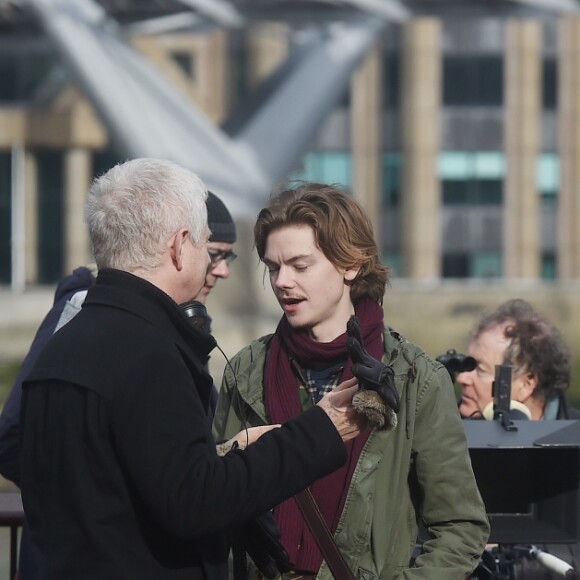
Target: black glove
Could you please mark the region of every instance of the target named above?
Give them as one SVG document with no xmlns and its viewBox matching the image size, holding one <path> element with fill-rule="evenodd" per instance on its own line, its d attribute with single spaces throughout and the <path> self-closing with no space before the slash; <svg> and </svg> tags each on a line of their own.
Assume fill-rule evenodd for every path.
<svg viewBox="0 0 580 580">
<path fill-rule="evenodd" d="M 291 568 L 288 554 L 280 541 L 281 533 L 271 512 L 267 512 L 234 529 L 230 534 L 230 542 L 232 546 L 234 561 L 234 580 L 244 580 L 248 578 L 247 571 L 246 552 L 250 557 L 256 566 L 265 578 L 274 579 L 281 573 L 289 572 Z"/>
<path fill-rule="evenodd" d="M 395 386 L 393 369 L 373 357 L 364 349 L 361 328 L 357 317 L 352 315 L 347 323 L 347 348 L 353 363 L 352 370 L 354 375 L 359 381 L 360 390 L 372 390 L 379 394 L 384 403 L 395 413 L 399 412 L 400 405 L 398 393 Z"/>
</svg>

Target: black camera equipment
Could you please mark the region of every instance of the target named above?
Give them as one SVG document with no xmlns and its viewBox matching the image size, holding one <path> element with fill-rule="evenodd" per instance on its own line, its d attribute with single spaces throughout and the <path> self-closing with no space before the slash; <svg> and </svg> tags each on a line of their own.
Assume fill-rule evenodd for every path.
<svg viewBox="0 0 580 580">
<path fill-rule="evenodd" d="M 576 572 L 565 562 L 538 549 L 534 544 L 551 544 L 574 543 L 580 539 L 580 421 L 537 421 L 523 420 L 510 408 L 512 368 L 508 365 L 497 365 L 493 389 L 494 405 L 493 421 L 464 420 L 464 424 L 473 469 L 491 526 L 490 542 L 499 546 L 485 551 L 480 564 L 470 578 L 480 580 L 511 580 L 517 578 L 516 566 L 523 558 L 536 560 L 548 569 L 564 578 L 576 578 Z"/>
<path fill-rule="evenodd" d="M 477 365 L 476 360 L 472 357 L 458 352 L 454 349 L 449 349 L 446 353 L 436 357 L 436 361 L 442 364 L 447 370 L 453 383 L 455 381 L 457 374 L 464 372 L 468 372 L 475 369 Z"/>
</svg>

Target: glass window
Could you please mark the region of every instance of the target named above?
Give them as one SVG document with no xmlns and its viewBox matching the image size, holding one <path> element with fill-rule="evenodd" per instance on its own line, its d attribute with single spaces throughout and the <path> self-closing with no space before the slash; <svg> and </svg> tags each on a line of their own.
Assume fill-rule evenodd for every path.
<svg viewBox="0 0 580 580">
<path fill-rule="evenodd" d="M 470 276 L 469 257 L 468 253 L 448 253 L 443 255 L 442 274 L 444 278 L 467 278 Z"/>
<path fill-rule="evenodd" d="M 505 159 L 503 154 L 498 152 L 465 152 L 451 151 L 442 153 L 438 160 L 438 170 L 442 185 L 443 205 L 465 205 L 469 204 L 488 205 L 501 205 L 503 198 L 503 178 L 505 171 Z"/>
<path fill-rule="evenodd" d="M 185 51 L 174 51 L 171 55 L 174 60 L 180 68 L 190 79 L 195 80 L 195 60 L 194 56 L 191 52 Z"/>
<path fill-rule="evenodd" d="M 463 180 L 475 177 L 483 179 L 495 179 L 502 178 L 505 174 L 505 158 L 503 153 L 497 152 L 475 152 L 447 151 L 440 154 L 438 160 L 438 171 L 440 176 L 445 179 Z"/>
<path fill-rule="evenodd" d="M 63 274 L 63 210 L 64 206 L 63 199 L 63 157 L 60 151 L 43 150 L 37 152 L 38 178 L 38 244 L 39 283 L 50 284 L 57 282 Z"/>
<path fill-rule="evenodd" d="M 391 276 L 395 276 L 400 277 L 403 272 L 402 268 L 403 262 L 401 254 L 398 252 L 383 252 L 381 260 L 391 271 Z"/>
<path fill-rule="evenodd" d="M 503 153 L 497 152 L 480 152 L 473 153 L 474 174 L 479 178 L 484 179 L 503 179 L 505 172 L 505 157 Z"/>
<path fill-rule="evenodd" d="M 556 257 L 555 253 L 551 252 L 547 252 L 542 254 L 541 261 L 541 275 L 542 279 L 547 280 L 555 280 L 557 275 L 557 264 Z"/>
<path fill-rule="evenodd" d="M 310 181 L 314 181 L 331 184 L 338 184 L 346 187 L 350 187 L 352 182 L 352 160 L 350 154 L 341 152 L 310 152 L 304 158 L 302 168 L 292 174 L 291 179 Z"/>
<path fill-rule="evenodd" d="M 53 55 L 48 51 L 28 53 L 16 53 L 9 50 L 0 52 L 0 101 L 11 102 L 29 101 L 53 67 L 56 61 Z"/>
<path fill-rule="evenodd" d="M 560 185 L 560 164 L 558 155 L 551 153 L 545 153 L 540 155 L 537 166 L 537 184 L 541 198 L 541 203 L 543 207 L 555 207 L 557 204 L 558 192 Z"/>
<path fill-rule="evenodd" d="M 557 207 L 558 203 L 558 195 L 554 192 L 540 192 L 541 200 L 541 206 L 544 208 L 553 208 Z"/>
<path fill-rule="evenodd" d="M 443 260 L 443 278 L 474 278 L 483 279 L 502 278 L 503 264 L 501 253 L 497 252 L 477 252 L 471 253 L 464 252 L 444 253 Z"/>
<path fill-rule="evenodd" d="M 383 89 L 382 93 L 383 97 L 383 108 L 398 108 L 400 97 L 400 55 L 397 53 L 388 53 L 384 55 L 383 64 Z"/>
<path fill-rule="evenodd" d="M 465 205 L 469 203 L 469 182 L 465 180 L 442 180 L 441 184 L 442 188 L 442 194 L 443 204 L 447 206 L 452 205 Z"/>
<path fill-rule="evenodd" d="M 402 156 L 397 153 L 389 153 L 382 156 L 382 176 L 383 198 L 383 206 L 391 208 L 399 206 L 400 194 L 402 175 Z"/>
<path fill-rule="evenodd" d="M 349 109 L 351 105 L 351 88 L 349 83 L 345 88 L 337 104 L 337 108 Z"/>
<path fill-rule="evenodd" d="M 543 108 L 549 110 L 554 110 L 557 108 L 558 88 L 558 73 L 557 60 L 553 58 L 548 58 L 543 61 L 543 73 L 542 77 L 543 91 Z"/>
<path fill-rule="evenodd" d="M 442 187 L 443 205 L 501 205 L 503 201 L 503 180 L 487 180 L 473 179 L 471 180 L 442 180 Z"/>
<path fill-rule="evenodd" d="M 246 32 L 242 29 L 238 30 L 230 30 L 227 36 L 228 42 L 228 90 L 229 106 L 232 108 L 243 102 L 250 91 L 250 73 L 249 52 L 246 41 Z"/>
<path fill-rule="evenodd" d="M 116 155 L 114 151 L 108 150 L 100 151 L 93 154 L 92 162 L 93 168 L 93 177 L 97 177 L 103 174 L 111 168 L 117 164 L 123 161 L 120 157 Z"/>
<path fill-rule="evenodd" d="M 494 106 L 501 106 L 503 102 L 503 60 L 501 56 L 482 55 L 478 56 L 453 56 L 444 57 L 443 68 L 443 100 L 444 106 L 477 106 L 481 105 Z"/>
<path fill-rule="evenodd" d="M 440 155 L 438 159 L 438 171 L 440 176 L 445 179 L 454 180 L 467 180 L 473 173 L 473 169 L 470 162 L 472 156 L 470 154 L 463 152 L 445 152 Z"/>
<path fill-rule="evenodd" d="M 11 174 L 11 156 L 10 152 L 0 152 L 0 283 L 10 284 L 11 280 Z"/>
<path fill-rule="evenodd" d="M 541 192 L 550 192 L 554 193 L 558 191 L 560 184 L 560 164 L 558 155 L 551 153 L 545 153 L 539 156 L 537 167 L 537 184 Z"/>
<path fill-rule="evenodd" d="M 500 278 L 502 277 L 503 267 L 502 257 L 500 253 L 492 252 L 479 252 L 472 255 L 471 266 L 471 277 L 474 278 L 485 279 Z"/>
</svg>

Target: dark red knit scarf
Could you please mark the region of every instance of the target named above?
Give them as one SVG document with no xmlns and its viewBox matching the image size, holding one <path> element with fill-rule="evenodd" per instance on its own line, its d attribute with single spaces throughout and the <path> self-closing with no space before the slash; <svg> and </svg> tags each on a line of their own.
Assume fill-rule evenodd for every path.
<svg viewBox="0 0 580 580">
<path fill-rule="evenodd" d="M 341 381 L 352 377 L 351 363 L 346 350 L 346 332 L 329 343 L 320 343 L 311 339 L 306 332 L 294 330 L 283 316 L 271 344 L 266 365 L 265 384 L 265 403 L 270 423 L 281 423 L 299 414 L 302 410 L 299 397 L 299 380 L 292 369 L 290 359 L 294 358 L 301 368 L 309 368 L 328 359 L 330 365 L 333 361 L 342 360 L 346 361 Z M 292 497 L 276 508 L 275 515 L 282 534 L 282 542 L 289 553 L 291 562 L 296 570 L 316 573 L 322 562 L 322 555 L 295 501 Z M 311 489 L 318 506 L 332 532 L 336 530 L 354 470 L 361 452 L 369 436 L 370 431 L 365 431 L 355 439 L 347 443 L 348 460 L 343 467 L 313 484 Z M 381 359 L 383 352 L 382 338 L 384 327 L 382 307 L 369 299 L 363 299 L 357 304 L 355 312 L 360 321 L 365 347 L 372 356 Z"/>
</svg>

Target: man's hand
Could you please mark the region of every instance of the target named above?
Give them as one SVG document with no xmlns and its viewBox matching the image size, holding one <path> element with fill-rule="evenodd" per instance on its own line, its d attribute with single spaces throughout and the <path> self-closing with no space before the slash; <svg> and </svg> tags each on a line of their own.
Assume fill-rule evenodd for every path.
<svg viewBox="0 0 580 580">
<path fill-rule="evenodd" d="M 358 391 L 358 383 L 355 377 L 341 383 L 334 389 L 323 397 L 318 404 L 328 415 L 334 424 L 344 442 L 354 439 L 366 427 L 366 422 L 365 418 L 356 412 L 352 405 L 352 398 Z"/>
<path fill-rule="evenodd" d="M 249 445 L 256 442 L 263 434 L 275 428 L 281 427 L 278 423 L 274 425 L 268 425 L 248 428 L 240 432 L 226 442 L 217 444 L 216 448 L 219 456 L 224 456 L 233 448 L 245 449 Z"/>
</svg>

